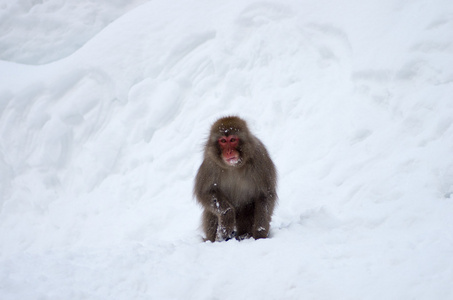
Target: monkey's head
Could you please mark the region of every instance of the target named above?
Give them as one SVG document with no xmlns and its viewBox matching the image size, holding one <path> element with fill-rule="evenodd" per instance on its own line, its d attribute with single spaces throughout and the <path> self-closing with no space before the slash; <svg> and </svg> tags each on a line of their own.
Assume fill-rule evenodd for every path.
<svg viewBox="0 0 453 300">
<path fill-rule="evenodd" d="M 248 159 L 250 154 L 250 143 L 252 143 L 252 138 L 248 128 L 246 122 L 240 118 L 235 116 L 225 117 L 218 120 L 212 125 L 209 138 L 206 149 L 208 155 L 219 165 L 223 167 L 240 167 L 244 165 Z"/>
</svg>

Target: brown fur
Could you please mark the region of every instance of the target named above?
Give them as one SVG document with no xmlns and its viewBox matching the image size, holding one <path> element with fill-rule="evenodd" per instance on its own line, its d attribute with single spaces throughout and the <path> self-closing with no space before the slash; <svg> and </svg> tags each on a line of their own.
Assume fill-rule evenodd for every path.
<svg viewBox="0 0 453 300">
<path fill-rule="evenodd" d="M 275 167 L 266 149 L 259 139 L 250 132 L 245 121 L 236 116 L 218 119 L 212 126 L 209 137 L 206 143 L 204 151 L 204 159 L 198 171 L 195 181 L 194 193 L 198 201 L 204 208 L 202 225 L 206 236 L 206 240 L 215 241 L 227 240 L 234 237 L 240 239 L 252 237 L 256 239 L 268 237 L 271 218 L 277 197 L 276 191 L 277 177 Z M 222 136 L 237 135 L 239 139 L 239 144 L 236 149 L 240 155 L 240 162 L 234 166 L 227 165 L 222 159 L 218 139 Z"/>
</svg>

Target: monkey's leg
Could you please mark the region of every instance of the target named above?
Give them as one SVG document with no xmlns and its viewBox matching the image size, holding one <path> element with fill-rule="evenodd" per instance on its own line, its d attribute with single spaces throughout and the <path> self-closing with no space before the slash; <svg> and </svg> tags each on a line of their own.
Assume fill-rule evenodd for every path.
<svg viewBox="0 0 453 300">
<path fill-rule="evenodd" d="M 204 210 L 203 215 L 203 221 L 202 223 L 204 232 L 206 236 L 206 240 L 213 242 L 216 240 L 216 237 L 218 225 L 218 217 L 214 214 L 208 211 L 209 210 Z"/>
</svg>

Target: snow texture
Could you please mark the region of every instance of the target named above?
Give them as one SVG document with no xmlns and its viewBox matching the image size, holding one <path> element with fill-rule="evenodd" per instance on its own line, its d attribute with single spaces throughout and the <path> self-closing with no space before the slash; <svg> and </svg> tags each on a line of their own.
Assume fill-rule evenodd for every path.
<svg viewBox="0 0 453 300">
<path fill-rule="evenodd" d="M 449 0 L 376 0 L 232 1 L 182 0 L 124 1 L 0 0 L 0 299 L 403 299 L 453 299 L 453 2 Z M 265 143 L 279 171 L 279 203 L 271 223 L 270 239 L 204 243 L 199 226 L 201 211 L 192 196 L 193 181 L 202 157 L 203 143 L 215 118 L 235 113 L 248 120 L 251 130 Z"/>
</svg>

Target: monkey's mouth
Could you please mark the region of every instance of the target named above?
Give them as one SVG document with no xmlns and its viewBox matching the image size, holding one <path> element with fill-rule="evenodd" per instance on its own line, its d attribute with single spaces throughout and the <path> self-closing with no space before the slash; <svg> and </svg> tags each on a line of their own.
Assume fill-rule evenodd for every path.
<svg viewBox="0 0 453 300">
<path fill-rule="evenodd" d="M 233 157 L 225 158 L 224 159 L 224 160 L 227 164 L 231 166 L 235 166 L 240 162 L 240 158 L 237 156 L 231 156 Z"/>
</svg>

